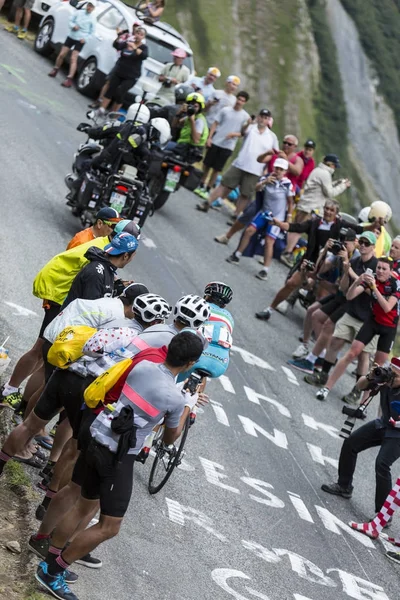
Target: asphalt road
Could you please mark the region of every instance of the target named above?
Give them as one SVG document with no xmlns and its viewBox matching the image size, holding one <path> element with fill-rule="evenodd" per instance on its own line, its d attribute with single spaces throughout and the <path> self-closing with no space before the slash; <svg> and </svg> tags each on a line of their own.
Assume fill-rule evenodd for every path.
<svg viewBox="0 0 400 600">
<path fill-rule="evenodd" d="M 374 465 L 376 450 L 367 451 L 359 460 L 352 501 L 331 497 L 320 491 L 321 483 L 336 479 L 335 463 L 341 446 L 337 433 L 343 423 L 340 398 L 355 382 L 347 375 L 326 403 L 318 403 L 298 372 L 283 371 L 291 351 L 297 346 L 304 311 L 298 307 L 286 317 L 276 314 L 269 324 L 257 322 L 253 314 L 270 301 L 284 279 L 285 267 L 275 263 L 268 283 L 254 279 L 259 265 L 252 259 L 242 260 L 239 267 L 224 262 L 229 250 L 214 243 L 213 236 L 225 230 L 226 215 L 214 212 L 204 216 L 193 209 L 197 198 L 184 190 L 172 196 L 164 209 L 146 222 L 143 244 L 126 274 L 173 302 L 183 293 L 200 292 L 210 279 L 224 279 L 234 287 L 235 347 L 226 379 L 208 384 L 213 401 L 190 432 L 184 465 L 157 496 L 150 497 L 146 488 L 150 465 L 136 467 L 134 495 L 119 536 L 97 550 L 105 565 L 97 572 L 77 566 L 80 579 L 73 589 L 81 600 L 130 600 L 135 597 L 150 600 L 224 600 L 230 596 L 240 600 L 343 600 L 347 598 L 381 600 L 398 599 L 399 569 L 385 558 L 383 545 L 351 532 L 342 523 L 373 517 Z M 63 176 L 69 171 L 73 152 L 83 136 L 74 129 L 84 117 L 88 101 L 74 90 L 60 87 L 61 78 L 53 80 L 46 77 L 52 62 L 35 54 L 29 45 L 0 30 L 1 158 L 1 263 L 0 338 L 8 337 L 13 363 L 36 338 L 41 320 L 41 303 L 31 295 L 33 276 L 50 257 L 62 250 L 80 225 L 65 206 Z M 392 530 L 400 530 L 396 519 Z"/>
</svg>

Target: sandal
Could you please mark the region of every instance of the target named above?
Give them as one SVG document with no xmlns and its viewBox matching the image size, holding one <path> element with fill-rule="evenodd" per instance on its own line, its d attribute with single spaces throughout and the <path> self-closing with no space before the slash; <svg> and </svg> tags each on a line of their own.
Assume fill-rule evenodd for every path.
<svg viewBox="0 0 400 600">
<path fill-rule="evenodd" d="M 24 458 L 14 456 L 13 459 L 23 464 L 39 469 L 43 468 L 44 464 L 36 455 L 33 455 L 32 457 L 24 459 Z"/>
<path fill-rule="evenodd" d="M 51 450 L 53 445 L 53 439 L 49 436 L 43 436 L 39 435 L 34 437 L 35 440 L 41 447 L 46 449 Z"/>
</svg>

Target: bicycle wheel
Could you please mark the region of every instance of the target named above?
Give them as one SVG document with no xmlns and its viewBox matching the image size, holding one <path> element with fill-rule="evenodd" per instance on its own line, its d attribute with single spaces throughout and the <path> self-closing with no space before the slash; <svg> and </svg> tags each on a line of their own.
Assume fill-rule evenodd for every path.
<svg viewBox="0 0 400 600">
<path fill-rule="evenodd" d="M 155 494 L 161 490 L 170 477 L 175 467 L 180 464 L 180 459 L 187 437 L 190 424 L 190 416 L 188 415 L 180 437 L 175 443 L 175 452 L 172 454 L 167 453 L 164 449 L 162 439 L 160 439 L 156 442 L 155 449 L 156 455 L 153 462 L 149 477 L 148 489 L 151 494 Z"/>
</svg>

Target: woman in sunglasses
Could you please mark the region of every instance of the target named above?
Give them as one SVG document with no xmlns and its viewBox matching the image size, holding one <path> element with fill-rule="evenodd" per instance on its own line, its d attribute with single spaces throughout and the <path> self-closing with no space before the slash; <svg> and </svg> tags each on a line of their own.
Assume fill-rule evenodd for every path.
<svg viewBox="0 0 400 600">
<path fill-rule="evenodd" d="M 286 175 L 293 185 L 295 192 L 297 192 L 298 186 L 298 180 L 304 168 L 304 163 L 301 157 L 297 154 L 298 138 L 291 134 L 289 134 L 284 137 L 282 144 L 282 149 L 271 157 L 271 153 L 270 153 L 268 165 L 268 173 L 272 173 L 274 170 L 274 163 L 278 158 L 282 158 L 288 161 L 289 165 L 288 170 Z M 266 155 L 261 155 L 258 160 L 262 162 Z"/>
</svg>

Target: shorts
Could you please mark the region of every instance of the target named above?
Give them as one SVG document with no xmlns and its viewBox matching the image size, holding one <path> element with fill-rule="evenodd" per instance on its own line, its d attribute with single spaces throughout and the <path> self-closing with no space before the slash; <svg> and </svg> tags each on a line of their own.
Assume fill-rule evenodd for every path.
<svg viewBox="0 0 400 600">
<path fill-rule="evenodd" d="M 46 385 L 33 411 L 37 417 L 45 421 L 49 421 L 53 418 L 64 408 L 73 431 L 73 437 L 77 439 L 81 422 L 82 414 L 82 406 L 84 402 L 83 394 L 86 388 L 96 378 L 89 376 L 84 378 L 68 370 L 57 369 L 53 373 Z"/>
<path fill-rule="evenodd" d="M 220 184 L 230 189 L 235 189 L 236 187 L 240 187 L 240 194 L 247 198 L 251 198 L 255 192 L 255 187 L 259 179 L 259 176 L 242 170 L 235 167 L 236 166 L 231 166 L 227 172 L 224 175 Z"/>
<path fill-rule="evenodd" d="M 260 211 L 255 217 L 252 221 L 250 225 L 254 227 L 258 231 L 262 230 L 262 229 L 266 228 L 265 236 L 273 239 L 277 239 L 281 231 L 279 227 L 275 225 L 271 224 L 270 219 L 266 218 L 266 211 Z"/>
<path fill-rule="evenodd" d="M 343 317 L 339 319 L 337 323 L 334 331 L 333 336 L 339 339 L 342 339 L 350 343 L 353 342 L 357 335 L 363 325 L 363 322 L 353 317 L 346 312 Z M 364 349 L 364 353 L 365 352 L 373 354 L 376 352 L 378 339 L 377 337 L 373 337 L 369 342 Z"/>
<path fill-rule="evenodd" d="M 332 322 L 335 323 L 345 315 L 347 301 L 345 296 L 338 296 L 335 294 L 331 294 L 320 300 L 321 307 L 320 310 L 329 317 Z"/>
<path fill-rule="evenodd" d="M 81 51 L 84 45 L 84 41 L 83 43 L 78 40 L 72 39 L 71 37 L 67 37 L 63 45 L 71 49 L 72 50 L 79 52 Z"/>
<path fill-rule="evenodd" d="M 300 209 L 296 209 L 294 223 L 302 223 L 310 218 L 311 213 L 308 213 Z"/>
<path fill-rule="evenodd" d="M 378 336 L 377 350 L 384 353 L 389 353 L 391 350 L 395 339 L 397 327 L 392 327 L 379 324 L 375 320 L 371 319 L 363 323 L 363 324 L 355 339 L 367 345 L 374 336 Z"/>
<path fill-rule="evenodd" d="M 126 94 L 136 82 L 138 78 L 125 78 L 114 72 L 113 72 L 109 79 L 109 86 L 105 96 L 108 99 L 113 99 L 117 104 L 122 104 Z"/>
<path fill-rule="evenodd" d="M 45 314 L 40 330 L 38 338 L 44 339 L 44 332 L 46 328 L 59 313 L 61 309 L 61 305 L 50 301 L 46 301 L 44 309 L 45 310 Z"/>
<path fill-rule="evenodd" d="M 87 450 L 81 453 L 80 458 L 83 463 L 83 468 L 84 472 L 81 493 L 82 497 L 89 500 L 100 500 L 100 512 L 104 515 L 118 518 L 122 518 L 128 509 L 132 493 L 133 483 L 133 469 L 136 455 L 132 454 L 126 454 L 118 465 L 116 463 L 116 455 L 107 448 L 99 444 L 93 438 Z"/>
<path fill-rule="evenodd" d="M 207 151 L 205 156 L 203 162 L 205 166 L 219 172 L 223 170 L 226 163 L 229 158 L 232 154 L 232 150 L 220 147 L 215 145 L 211 145 L 211 147 Z"/>
<path fill-rule="evenodd" d="M 45 380 L 46 384 L 47 382 L 50 378 L 56 367 L 48 362 L 47 360 L 47 356 L 48 352 L 52 345 L 47 339 L 44 339 L 44 343 L 42 347 L 42 355 L 44 363 L 45 375 Z"/>
<path fill-rule="evenodd" d="M 14 0 L 13 7 L 18 8 L 23 8 L 31 10 L 33 8 L 34 2 L 36 0 Z"/>
</svg>

